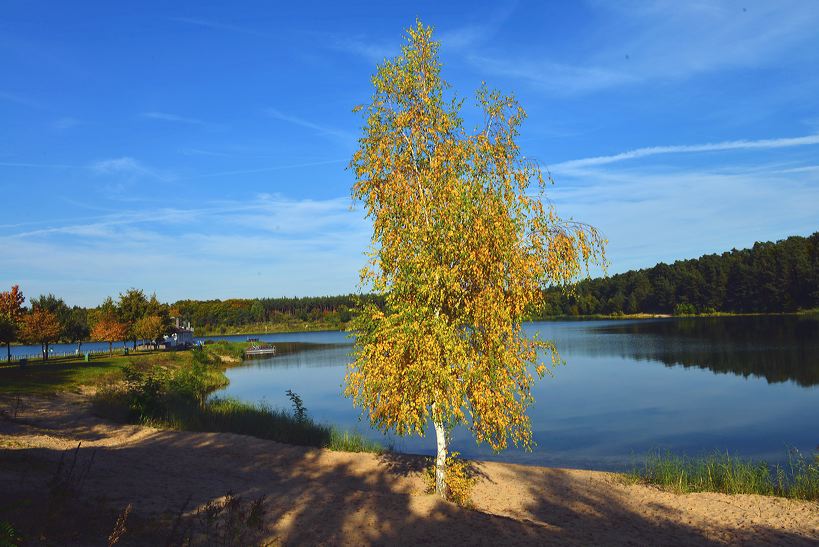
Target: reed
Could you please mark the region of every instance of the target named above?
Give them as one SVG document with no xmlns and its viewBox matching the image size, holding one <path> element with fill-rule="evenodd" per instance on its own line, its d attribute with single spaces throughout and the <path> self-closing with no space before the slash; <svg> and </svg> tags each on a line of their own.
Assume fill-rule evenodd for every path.
<svg viewBox="0 0 819 547">
<path fill-rule="evenodd" d="M 819 500 L 819 453 L 811 460 L 796 450 L 791 448 L 788 452 L 788 463 L 784 465 L 769 466 L 765 461 L 755 461 L 734 456 L 727 452 L 717 452 L 697 457 L 673 454 L 669 451 L 655 451 L 648 454 L 641 466 L 636 466 L 629 476 L 633 481 L 659 486 L 678 493 L 703 492 L 717 492 L 729 494 L 750 494 L 773 495 L 798 499 Z"/>
</svg>

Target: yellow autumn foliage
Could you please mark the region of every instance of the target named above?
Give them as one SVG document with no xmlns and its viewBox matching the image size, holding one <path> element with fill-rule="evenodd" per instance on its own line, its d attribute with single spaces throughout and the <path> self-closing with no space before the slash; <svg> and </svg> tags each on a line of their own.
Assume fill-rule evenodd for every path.
<svg viewBox="0 0 819 547">
<path fill-rule="evenodd" d="M 352 193 L 363 205 L 374 226 L 368 264 L 362 271 L 362 283 L 387 296 L 384 311 L 371 306 L 362 309 L 352 325 L 356 338 L 354 360 L 347 373 L 345 394 L 367 413 L 373 426 L 403 434 L 423 434 L 430 419 L 449 428 L 460 423 L 469 427 L 478 442 L 485 442 L 498 451 L 509 443 L 529 447 L 532 432 L 526 409 L 532 402 L 531 388 L 535 378 L 560 361 L 553 343 L 526 336 L 521 325 L 527 311 L 542 304 L 544 287 L 570 284 L 594 262 L 604 263 L 604 240 L 594 227 L 561 219 L 543 194 L 549 181 L 535 162 L 523 157 L 516 141 L 525 113 L 515 99 L 483 87 L 476 94 L 483 113 L 483 125 L 468 133 L 459 114 L 462 102 L 443 98 L 448 85 L 441 78 L 437 43 L 432 38 L 432 29 L 419 22 L 409 30 L 401 55 L 380 65 L 372 79 L 375 90 L 371 102 L 359 109 L 365 118 L 364 131 L 350 165 L 356 179 Z"/>
</svg>

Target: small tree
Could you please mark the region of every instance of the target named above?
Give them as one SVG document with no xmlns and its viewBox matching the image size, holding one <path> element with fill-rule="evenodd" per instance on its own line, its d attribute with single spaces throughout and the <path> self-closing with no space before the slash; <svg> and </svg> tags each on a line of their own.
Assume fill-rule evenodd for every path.
<svg viewBox="0 0 819 547">
<path fill-rule="evenodd" d="M 543 204 L 544 178 L 538 166 L 522 156 L 516 142 L 519 126 L 526 115 L 514 99 L 483 88 L 476 94 L 485 122 L 474 134 L 464 130 L 459 101 L 446 102 L 433 31 L 419 22 L 408 34 L 402 55 L 379 66 L 372 80 L 376 92 L 365 110 L 365 130 L 351 163 L 356 179 L 352 196 L 362 201 L 374 225 L 369 265 L 362 270 L 362 280 L 385 297 L 385 310 L 365 304 L 351 326 L 356 336 L 355 357 L 347 373 L 345 394 L 368 413 L 373 426 L 402 434 L 424 433 L 430 420 L 437 436 L 436 491 L 446 498 L 445 473 L 449 433 L 456 424 L 467 424 L 478 442 L 487 442 L 495 451 L 506 448 L 508 440 L 529 448 L 532 435 L 526 409 L 532 402 L 531 389 L 534 379 L 530 365 L 541 378 L 547 370 L 538 352 L 545 349 L 554 365 L 559 359 L 553 344 L 526 336 L 521 327 L 526 314 L 542 304 L 544 288 L 553 284 L 567 285 L 603 253 L 603 240 L 593 227 L 561 220 L 552 207 Z"/>
<path fill-rule="evenodd" d="M 20 323 L 24 314 L 23 304 L 25 300 L 24 296 L 18 285 L 13 285 L 9 291 L 0 292 L 0 342 L 5 343 L 7 348 L 7 361 L 10 361 L 10 344 L 16 341 L 19 335 Z"/>
<path fill-rule="evenodd" d="M 21 338 L 28 343 L 40 343 L 44 361 L 48 359 L 49 344 L 58 340 L 62 331 L 62 327 L 56 314 L 46 309 L 35 308 L 32 312 L 23 317 L 21 332 Z"/>
<path fill-rule="evenodd" d="M 146 308 L 145 315 L 152 316 L 150 315 L 157 316 L 161 319 L 163 326 L 163 335 L 168 333 L 173 325 L 170 318 L 169 307 L 167 304 L 163 304 L 158 301 L 155 293 L 152 293 Z"/>
<path fill-rule="evenodd" d="M 138 337 L 134 330 L 134 326 L 141 318 L 145 316 L 148 310 L 149 302 L 143 291 L 135 288 L 131 288 L 124 293 L 120 294 L 117 306 L 117 314 L 120 320 L 127 325 L 127 329 L 126 338 L 132 341 L 135 350 Z"/>
<path fill-rule="evenodd" d="M 18 332 L 18 325 L 7 316 L 3 314 L 0 314 L 0 342 L 5 343 L 7 347 L 7 362 L 10 362 L 10 343 L 17 340 Z"/>
<path fill-rule="evenodd" d="M 264 321 L 265 317 L 265 309 L 263 303 L 257 299 L 253 301 L 253 302 L 250 308 L 250 314 L 253 320 L 258 323 Z"/>
<path fill-rule="evenodd" d="M 156 341 L 164 335 L 165 335 L 168 329 L 164 323 L 162 317 L 155 315 L 150 315 L 144 317 L 137 321 L 133 327 L 134 334 L 140 339 L 144 340 L 148 340 L 155 345 Z"/>
<path fill-rule="evenodd" d="M 67 312 L 63 325 L 63 336 L 69 341 L 77 344 L 77 354 L 81 352 L 82 341 L 86 340 L 90 335 L 90 330 L 88 324 L 88 314 L 86 309 L 75 306 Z"/>
<path fill-rule="evenodd" d="M 91 339 L 95 341 L 109 342 L 109 354 L 112 354 L 112 343 L 118 341 L 124 341 L 128 333 L 128 326 L 124 323 L 119 321 L 114 317 L 110 315 L 102 315 L 93 326 L 91 330 Z"/>
<path fill-rule="evenodd" d="M 36 308 L 49 311 L 57 316 L 62 322 L 62 318 L 66 316 L 70 311 L 70 309 L 61 298 L 60 298 L 50 293 L 46 295 L 41 295 L 36 298 L 30 299 L 31 309 Z"/>
</svg>

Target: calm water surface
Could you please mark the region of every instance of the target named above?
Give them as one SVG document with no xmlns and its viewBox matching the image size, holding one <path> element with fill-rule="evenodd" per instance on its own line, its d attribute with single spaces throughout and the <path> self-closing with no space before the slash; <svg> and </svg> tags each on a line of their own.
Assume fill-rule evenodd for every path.
<svg viewBox="0 0 819 547">
<path fill-rule="evenodd" d="M 810 454 L 819 443 L 819 319 L 805 317 L 757 317 L 751 318 L 679 319 L 623 321 L 544 322 L 527 324 L 527 329 L 555 341 L 566 363 L 534 386 L 535 404 L 529 409 L 536 446 L 532 452 L 511 449 L 496 455 L 488 447 L 477 446 L 464 428 L 454 431 L 453 448 L 466 457 L 575 468 L 625 469 L 651 449 L 664 448 L 693 455 L 718 449 L 773 462 L 783 460 L 787 446 Z M 368 423 L 341 393 L 351 345 L 343 332 L 260 335 L 264 341 L 314 343 L 295 353 L 255 361 L 227 371 L 231 385 L 217 394 L 289 409 L 285 392 L 288 388 L 301 395 L 312 418 L 359 432 L 401 451 L 432 454 L 435 435 L 426 438 L 386 436 L 369 428 Z"/>
</svg>

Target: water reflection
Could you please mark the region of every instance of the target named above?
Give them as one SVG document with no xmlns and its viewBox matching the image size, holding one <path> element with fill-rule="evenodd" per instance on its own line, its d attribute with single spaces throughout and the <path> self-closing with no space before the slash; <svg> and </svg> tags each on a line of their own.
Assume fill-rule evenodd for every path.
<svg viewBox="0 0 819 547">
<path fill-rule="evenodd" d="M 641 360 L 658 361 L 668 366 L 677 366 L 706 368 L 716 373 L 765 378 L 770 383 L 792 381 L 804 387 L 819 385 L 819 320 L 814 316 L 785 316 L 781 317 L 750 317 L 692 318 L 616 323 L 591 328 L 589 333 L 602 335 L 586 348 L 587 354 L 614 355 Z"/>
<path fill-rule="evenodd" d="M 301 342 L 280 342 L 275 344 L 276 350 L 275 356 L 270 356 L 254 358 L 245 361 L 243 365 L 255 368 L 275 368 L 280 369 L 310 367 L 320 368 L 325 367 L 336 367 L 347 362 L 346 359 L 353 347 L 348 344 L 313 343 Z"/>
<path fill-rule="evenodd" d="M 587 321 L 530 323 L 526 328 L 556 342 L 566 363 L 532 388 L 536 403 L 529 410 L 536 447 L 531 453 L 514 448 L 496 455 L 487 446 L 477 446 L 466 428 L 457 428 L 453 433 L 453 448 L 467 457 L 554 466 L 624 470 L 649 449 L 666 448 L 691 454 L 718 449 L 772 462 L 781 461 L 790 445 L 810 454 L 819 441 L 814 423 L 819 412 L 817 365 L 819 320 L 792 316 L 644 321 Z M 228 371 L 230 385 L 220 394 L 288 409 L 287 388 L 301 395 L 313 419 L 357 431 L 401 451 L 429 454 L 434 450 L 434 438 L 384 436 L 370 429 L 366 418 L 342 395 L 345 371 L 352 347 L 341 333 L 300 333 L 296 335 L 269 335 L 264 338 L 282 349 L 273 359 L 255 360 Z"/>
</svg>

